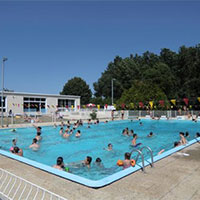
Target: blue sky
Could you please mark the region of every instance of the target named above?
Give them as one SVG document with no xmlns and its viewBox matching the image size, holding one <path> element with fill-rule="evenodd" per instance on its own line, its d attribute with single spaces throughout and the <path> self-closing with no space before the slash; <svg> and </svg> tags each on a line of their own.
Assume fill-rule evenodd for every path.
<svg viewBox="0 0 200 200">
<path fill-rule="evenodd" d="M 200 17 L 200 1 L 179 1 L 175 2 L 169 1 L 144 1 L 140 2 L 134 1 L 112 1 L 108 2 L 104 1 L 69 1 L 37 1 L 33 2 L 17 1 L 0 1 L 0 57 L 7 56 L 8 60 L 5 64 L 5 88 L 12 89 L 19 92 L 31 92 L 57 94 L 62 90 L 63 86 L 67 81 L 75 76 L 80 76 L 90 85 L 91 89 L 94 82 L 98 80 L 110 61 L 117 55 L 124 57 L 137 53 L 141 54 L 148 50 L 155 53 L 159 53 L 161 48 L 169 48 L 177 52 L 180 45 L 193 46 L 200 43 L 200 27 L 199 23 Z"/>
</svg>

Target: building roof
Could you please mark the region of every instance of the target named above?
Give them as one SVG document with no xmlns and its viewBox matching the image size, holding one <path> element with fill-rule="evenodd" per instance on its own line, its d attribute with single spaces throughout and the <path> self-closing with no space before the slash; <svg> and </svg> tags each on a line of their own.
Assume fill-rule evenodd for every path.
<svg viewBox="0 0 200 200">
<path fill-rule="evenodd" d="M 80 96 L 70 95 L 64 95 L 54 94 L 50 94 L 34 93 L 18 92 L 10 92 L 4 91 L 4 94 L 7 95 L 13 95 L 22 96 L 27 97 L 25 96 L 31 97 L 29 96 L 33 97 L 31 96 L 38 97 L 52 97 L 63 98 L 67 99 L 65 98 L 72 99 L 80 99 Z"/>
</svg>

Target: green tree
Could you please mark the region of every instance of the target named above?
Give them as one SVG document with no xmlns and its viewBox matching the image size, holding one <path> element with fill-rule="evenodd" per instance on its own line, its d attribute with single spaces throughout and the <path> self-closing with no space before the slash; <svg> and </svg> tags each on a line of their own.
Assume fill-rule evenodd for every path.
<svg viewBox="0 0 200 200">
<path fill-rule="evenodd" d="M 176 95 L 176 80 L 173 74 L 170 69 L 166 64 L 162 63 L 158 63 L 153 66 L 154 67 L 148 68 L 145 72 L 144 70 L 143 76 L 144 80 L 152 83 L 158 85 L 165 94 L 170 98 L 175 97 Z"/>
<path fill-rule="evenodd" d="M 71 79 L 64 85 L 62 92 L 60 92 L 60 94 L 65 95 L 74 95 L 81 96 L 81 104 L 83 105 L 89 103 L 92 96 L 92 93 L 89 87 L 89 86 L 82 78 L 78 77 L 75 77 Z"/>
<path fill-rule="evenodd" d="M 122 96 L 117 103 L 120 104 L 124 103 L 127 105 L 131 103 L 133 103 L 137 106 L 140 101 L 146 104 L 150 101 L 158 102 L 160 100 L 164 100 L 165 102 L 169 101 L 167 99 L 167 97 L 164 92 L 160 89 L 158 85 L 153 84 L 150 82 L 134 81 L 131 88 L 123 92 Z"/>
</svg>

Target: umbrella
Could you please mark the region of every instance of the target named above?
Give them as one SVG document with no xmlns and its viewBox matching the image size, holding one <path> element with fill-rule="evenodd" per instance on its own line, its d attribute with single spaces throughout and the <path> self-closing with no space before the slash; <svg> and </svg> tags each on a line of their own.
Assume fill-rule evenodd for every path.
<svg viewBox="0 0 200 200">
<path fill-rule="evenodd" d="M 97 105 L 90 103 L 85 106 L 89 107 L 95 107 Z"/>
</svg>

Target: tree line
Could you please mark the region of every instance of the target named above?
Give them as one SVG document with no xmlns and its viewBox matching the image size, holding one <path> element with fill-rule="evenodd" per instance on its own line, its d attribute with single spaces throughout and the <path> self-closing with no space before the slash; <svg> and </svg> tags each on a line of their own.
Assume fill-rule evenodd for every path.
<svg viewBox="0 0 200 200">
<path fill-rule="evenodd" d="M 161 49 L 160 54 L 158 55 L 154 53 L 147 51 L 141 55 L 135 54 L 136 55 L 130 54 L 130 57 L 123 58 L 119 56 L 116 56 L 113 61 L 109 63 L 107 67 L 100 77 L 93 85 L 94 89 L 94 93 L 92 98 L 92 93 L 89 87 L 85 81 L 79 77 L 76 77 L 68 81 L 63 88 L 62 94 L 81 95 L 81 104 L 86 104 L 90 102 L 102 105 L 111 104 L 111 82 L 113 78 L 113 81 L 114 102 L 119 106 L 123 105 L 128 108 L 136 108 L 141 107 L 140 102 L 147 106 L 149 101 L 153 101 L 155 105 L 165 108 L 169 108 L 171 105 L 170 99 L 176 99 L 176 103 L 173 107 L 183 106 L 184 104 L 183 98 L 188 98 L 189 102 L 188 106 L 193 106 L 194 109 L 199 109 L 199 103 L 197 99 L 200 95 L 200 91 L 199 87 L 200 83 L 200 44 L 191 47 L 181 46 L 177 53 L 171 50 L 166 48 Z M 164 102 L 164 106 L 158 103 L 162 100 Z"/>
</svg>

